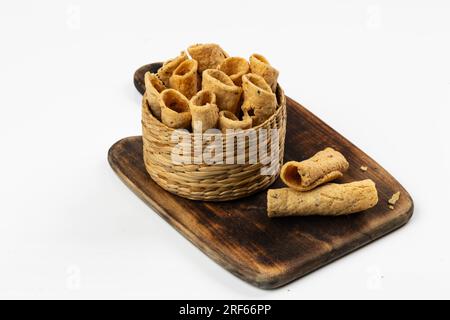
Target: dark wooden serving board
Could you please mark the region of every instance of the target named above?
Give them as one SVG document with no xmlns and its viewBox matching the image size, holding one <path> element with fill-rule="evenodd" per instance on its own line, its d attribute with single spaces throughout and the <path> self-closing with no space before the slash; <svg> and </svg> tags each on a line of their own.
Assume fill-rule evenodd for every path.
<svg viewBox="0 0 450 320">
<path fill-rule="evenodd" d="M 350 170 L 340 182 L 348 182 L 370 178 L 376 182 L 380 200 L 377 206 L 363 213 L 340 217 L 297 217 L 269 219 L 266 213 L 266 192 L 261 192 L 245 199 L 219 203 L 192 201 L 170 194 L 154 183 L 146 172 L 142 158 L 142 144 L 141 137 L 132 137 L 121 140 L 112 146 L 109 152 L 109 162 L 114 170 L 127 186 L 179 232 L 218 264 L 240 278 L 260 288 L 270 289 L 282 286 L 361 247 L 406 224 L 413 214 L 413 202 L 407 191 L 385 170 L 372 159 L 298 103 L 288 98 L 287 103 L 288 122 L 287 127 L 285 161 L 306 159 L 327 146 L 334 147 L 345 155 L 350 164 Z M 142 82 L 143 72 L 153 66 L 142 67 L 136 74 L 135 83 L 139 91 L 143 91 Z M 401 191 L 401 197 L 393 210 L 389 209 L 387 201 L 396 191 Z M 279 179 L 272 188 L 284 187 Z M 368 166 L 368 171 L 364 172 L 360 170 L 360 166 Z"/>
</svg>

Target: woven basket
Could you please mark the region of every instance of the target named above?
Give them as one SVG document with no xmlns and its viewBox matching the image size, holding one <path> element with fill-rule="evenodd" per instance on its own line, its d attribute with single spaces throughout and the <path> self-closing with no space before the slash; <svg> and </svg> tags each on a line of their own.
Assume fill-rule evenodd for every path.
<svg viewBox="0 0 450 320">
<path fill-rule="evenodd" d="M 172 160 L 172 150 L 179 143 L 171 141 L 174 129 L 168 127 L 155 118 L 149 110 L 149 107 L 144 95 L 142 106 L 143 150 L 145 166 L 152 179 L 165 190 L 182 197 L 194 200 L 213 201 L 226 201 L 245 197 L 267 188 L 277 179 L 279 171 L 272 175 L 261 175 L 261 169 L 264 165 L 260 163 L 251 164 L 247 161 L 243 164 L 219 164 L 209 165 L 204 163 L 200 164 L 189 164 L 175 165 Z M 251 128 L 257 131 L 262 128 L 267 129 L 277 129 L 279 133 L 279 168 L 283 165 L 284 148 L 286 128 L 286 99 L 283 91 L 279 85 L 277 89 L 278 107 L 276 113 L 262 124 L 257 127 Z M 221 134 L 221 141 L 225 151 L 227 134 Z M 249 159 L 249 143 L 245 143 L 245 158 Z M 193 146 L 194 134 L 189 134 Z"/>
</svg>

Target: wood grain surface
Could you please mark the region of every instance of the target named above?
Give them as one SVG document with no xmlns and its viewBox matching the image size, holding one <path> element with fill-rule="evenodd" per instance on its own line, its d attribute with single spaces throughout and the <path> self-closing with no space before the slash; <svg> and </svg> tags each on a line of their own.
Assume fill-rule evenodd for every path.
<svg viewBox="0 0 450 320">
<path fill-rule="evenodd" d="M 271 219 L 266 216 L 266 191 L 244 199 L 221 203 L 191 201 L 168 193 L 153 182 L 145 170 L 142 158 L 142 144 L 141 137 L 132 137 L 121 140 L 112 146 L 109 152 L 109 162 L 114 170 L 127 186 L 186 238 L 217 263 L 238 277 L 260 288 L 269 289 L 277 288 L 309 273 L 399 228 L 408 222 L 413 212 L 413 202 L 409 194 L 391 175 L 372 159 L 298 103 L 288 98 L 287 103 L 288 120 L 286 142 L 285 161 L 305 159 L 328 146 L 337 149 L 345 155 L 350 164 L 350 169 L 339 182 L 348 182 L 370 178 L 376 182 L 380 200 L 377 206 L 363 213 L 340 217 L 295 217 Z M 142 67 L 135 75 L 135 84 L 139 91 L 143 93 L 143 72 L 150 69 L 157 70 L 159 63 Z M 393 211 L 388 206 L 388 200 L 396 191 L 401 191 L 401 196 Z M 284 187 L 278 179 L 273 188 Z M 367 173 L 360 170 L 360 166 L 368 166 Z"/>
</svg>

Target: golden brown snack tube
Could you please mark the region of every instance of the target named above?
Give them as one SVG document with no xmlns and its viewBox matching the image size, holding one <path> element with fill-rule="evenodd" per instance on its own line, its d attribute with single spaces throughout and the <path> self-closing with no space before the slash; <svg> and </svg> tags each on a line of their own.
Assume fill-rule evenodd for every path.
<svg viewBox="0 0 450 320">
<path fill-rule="evenodd" d="M 167 126 L 171 128 L 178 129 L 186 129 L 190 128 L 191 124 L 191 115 L 189 105 L 189 101 L 184 95 L 177 91 L 173 89 L 165 89 L 161 94 L 161 98 L 163 103 L 161 111 L 161 121 Z"/>
<path fill-rule="evenodd" d="M 275 68 L 271 66 L 268 60 L 263 56 L 259 54 L 253 54 L 250 58 L 250 67 L 251 73 L 257 74 L 263 77 L 270 87 L 273 92 L 275 92 L 277 85 L 279 73 Z"/>
<path fill-rule="evenodd" d="M 250 72 L 250 67 L 248 62 L 244 58 L 238 57 L 229 57 L 222 62 L 218 67 L 218 69 L 228 75 L 233 82 L 238 86 L 242 86 L 242 76 Z"/>
<path fill-rule="evenodd" d="M 151 110 L 152 114 L 159 120 L 161 120 L 161 109 L 162 103 L 161 96 L 161 92 L 165 90 L 166 88 L 160 79 L 154 74 L 147 72 L 145 76 L 146 98 Z"/>
<path fill-rule="evenodd" d="M 252 126 L 252 122 L 251 118 L 245 118 L 241 120 L 234 114 L 228 111 L 221 111 L 219 114 L 219 129 L 225 134 L 227 129 L 239 130 L 243 130 L 250 129 Z"/>
<path fill-rule="evenodd" d="M 242 93 L 242 88 L 235 85 L 234 83 L 226 74 L 219 70 L 215 69 L 208 69 L 203 72 L 202 89 L 205 90 L 212 91 L 216 96 L 216 101 L 220 111 L 224 110 L 237 114 Z"/>
<path fill-rule="evenodd" d="M 191 57 L 198 62 L 198 68 L 200 73 L 203 73 L 204 70 L 211 69 L 216 69 L 219 65 L 221 63 L 229 56 L 219 45 L 215 44 L 196 44 L 188 48 L 188 51 Z"/>
<path fill-rule="evenodd" d="M 198 76 L 197 72 L 198 68 L 198 63 L 194 60 L 184 60 L 175 70 L 169 80 L 170 88 L 174 89 L 182 93 L 186 98 L 191 99 L 197 92 L 197 86 Z"/>
<path fill-rule="evenodd" d="M 157 75 L 162 82 L 168 87 L 169 85 L 169 80 L 175 70 L 180 64 L 189 59 L 188 56 L 185 51 L 182 51 L 178 57 L 171 59 L 163 63 L 163 66 L 158 70 Z"/>
<path fill-rule="evenodd" d="M 291 161 L 284 164 L 281 170 L 280 176 L 283 182 L 289 187 L 298 191 L 308 191 L 313 189 L 320 185 L 342 177 L 344 172 L 348 171 L 349 164 L 343 155 L 337 151 L 331 148 L 326 148 L 326 149 L 317 153 L 311 158 L 301 162 Z"/>
<path fill-rule="evenodd" d="M 241 107 L 245 115 L 251 117 L 253 122 L 253 126 L 260 125 L 276 112 L 277 102 L 276 96 L 266 82 L 261 76 L 254 74 L 247 74 L 242 77 L 242 84 L 244 100 L 242 107 Z"/>
<path fill-rule="evenodd" d="M 268 217 L 301 216 L 319 215 L 330 216 L 339 216 L 364 211 L 373 207 L 378 203 L 378 194 L 375 184 L 371 179 L 345 184 L 327 184 L 311 191 L 307 192 L 299 192 L 290 188 L 274 189 L 268 191 L 267 200 Z"/>
<path fill-rule="evenodd" d="M 192 118 L 192 128 L 195 130 L 201 126 L 201 131 L 204 132 L 209 129 L 216 128 L 218 122 L 219 114 L 219 110 L 216 104 L 216 97 L 213 92 L 209 91 L 202 90 L 192 97 L 190 101 L 190 107 Z"/>
</svg>

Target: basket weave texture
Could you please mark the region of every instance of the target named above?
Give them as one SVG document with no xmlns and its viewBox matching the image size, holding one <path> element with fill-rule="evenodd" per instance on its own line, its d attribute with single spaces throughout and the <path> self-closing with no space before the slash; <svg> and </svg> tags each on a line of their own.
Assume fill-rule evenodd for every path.
<svg viewBox="0 0 450 320">
<path fill-rule="evenodd" d="M 245 145 L 245 164 L 209 164 L 203 163 L 195 164 L 193 160 L 191 164 L 174 164 L 172 157 L 173 148 L 179 145 L 179 141 L 172 141 L 172 136 L 174 129 L 167 127 L 152 115 L 144 95 L 142 102 L 143 155 L 146 169 L 153 180 L 164 189 L 179 196 L 193 200 L 212 201 L 227 201 L 246 197 L 269 187 L 277 178 L 279 174 L 279 170 L 273 175 L 262 175 L 260 169 L 264 166 L 259 158 L 257 164 L 251 164 L 248 160 L 252 150 L 249 146 L 251 138 L 247 139 Z M 260 125 L 251 129 L 258 133 L 260 129 L 277 129 L 279 133 L 279 169 L 283 163 L 286 128 L 286 99 L 283 91 L 279 85 L 277 89 L 278 107 L 276 111 L 270 118 Z M 227 134 L 222 134 L 220 139 L 225 153 L 227 138 Z M 268 155 L 270 155 L 271 134 L 268 134 Z M 191 145 L 194 146 L 194 133 L 189 134 Z M 204 136 L 203 147 L 208 143 Z"/>
</svg>

